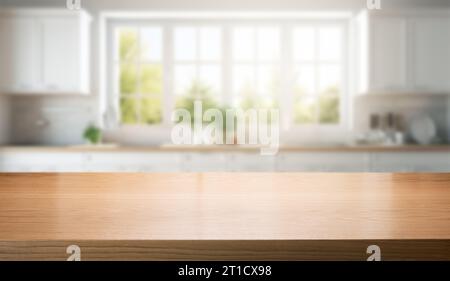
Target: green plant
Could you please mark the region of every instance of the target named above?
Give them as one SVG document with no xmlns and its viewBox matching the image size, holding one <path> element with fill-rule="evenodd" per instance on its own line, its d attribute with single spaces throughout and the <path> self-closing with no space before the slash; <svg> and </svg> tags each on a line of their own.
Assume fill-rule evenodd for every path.
<svg viewBox="0 0 450 281">
<path fill-rule="evenodd" d="M 99 144 L 102 136 L 101 129 L 93 125 L 89 125 L 85 130 L 83 134 L 83 137 L 92 144 Z"/>
<path fill-rule="evenodd" d="M 194 107 L 195 101 L 202 101 L 202 107 L 201 118 L 205 112 L 209 109 L 213 109 L 214 108 L 219 110 L 224 111 L 224 110 L 213 97 L 213 93 L 210 87 L 204 84 L 197 80 L 194 80 L 191 85 L 187 90 L 185 94 L 177 99 L 176 104 L 176 109 L 184 109 L 188 111 L 192 117 L 191 123 L 194 123 Z"/>
</svg>

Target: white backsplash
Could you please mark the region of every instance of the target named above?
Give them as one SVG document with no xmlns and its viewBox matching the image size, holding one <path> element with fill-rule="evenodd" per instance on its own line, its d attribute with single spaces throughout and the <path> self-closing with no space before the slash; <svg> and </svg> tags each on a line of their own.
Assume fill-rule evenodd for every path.
<svg viewBox="0 0 450 281">
<path fill-rule="evenodd" d="M 383 115 L 388 113 L 392 113 L 400 115 L 404 121 L 406 133 L 408 129 L 409 121 L 413 117 L 420 114 L 424 114 L 430 116 L 436 125 L 438 132 L 438 136 L 445 141 L 450 141 L 450 97 L 446 95 L 429 95 L 389 94 L 383 95 L 368 95 L 355 98 L 354 105 L 354 126 L 355 132 L 363 132 L 369 130 L 369 119 L 371 114 L 378 114 Z"/>
<path fill-rule="evenodd" d="M 12 107 L 11 117 L 12 121 L 11 133 L 12 137 L 12 143 L 17 144 L 52 145 L 65 145 L 80 144 L 84 142 L 82 136 L 83 131 L 89 123 L 95 123 L 95 101 L 90 98 L 81 98 L 62 97 L 58 98 L 52 97 L 14 97 L 11 103 Z"/>
</svg>

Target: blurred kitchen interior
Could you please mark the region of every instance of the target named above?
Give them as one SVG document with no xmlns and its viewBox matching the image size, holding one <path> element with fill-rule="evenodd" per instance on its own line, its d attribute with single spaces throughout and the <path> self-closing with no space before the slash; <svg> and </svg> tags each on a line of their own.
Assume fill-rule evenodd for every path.
<svg viewBox="0 0 450 281">
<path fill-rule="evenodd" d="M 205 171 L 352 172 L 450 172 L 450 0 L 381 0 L 381 10 L 368 10 L 366 0 L 262 0 L 230 1 L 83 0 L 81 12 L 69 11 L 64 0 L 0 0 L 0 145 L 0 171 L 23 172 L 78 171 L 189 172 Z M 258 148 L 236 145 L 210 146 L 178 146 L 170 143 L 171 109 L 187 103 L 193 91 L 195 95 L 208 92 L 208 99 L 220 106 L 241 106 L 248 97 L 252 106 L 279 107 L 281 113 L 280 150 L 275 156 L 261 156 Z M 159 46 L 143 55 L 143 45 L 146 39 Z M 141 53 L 132 48 L 139 44 Z M 212 42 L 217 38 L 219 47 Z"/>
</svg>

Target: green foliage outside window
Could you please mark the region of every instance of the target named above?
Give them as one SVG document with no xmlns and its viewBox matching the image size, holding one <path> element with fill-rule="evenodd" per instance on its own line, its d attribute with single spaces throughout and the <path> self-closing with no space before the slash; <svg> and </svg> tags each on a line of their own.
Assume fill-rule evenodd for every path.
<svg viewBox="0 0 450 281">
<path fill-rule="evenodd" d="M 298 124 L 306 124 L 310 123 L 313 124 L 317 123 L 326 124 L 335 124 L 339 123 L 339 105 L 340 107 L 339 89 L 336 87 L 330 87 L 324 92 L 320 94 L 318 98 L 307 97 L 303 95 L 303 91 L 301 89 L 297 89 L 297 100 L 294 104 L 294 122 Z"/>
<path fill-rule="evenodd" d="M 162 122 L 162 92 L 163 70 L 161 64 L 139 63 L 140 53 L 147 50 L 140 50 L 137 29 L 122 29 L 119 34 L 119 65 L 118 63 L 121 119 L 123 124 L 157 124 Z M 316 98 L 306 97 L 301 89 L 295 89 L 295 98 L 293 106 L 294 122 L 298 124 L 335 124 L 339 123 L 340 90 L 336 87 L 331 87 Z M 211 88 L 195 79 L 184 95 L 177 98 L 175 107 L 187 109 L 194 117 L 194 100 L 202 100 L 203 113 L 210 108 L 217 108 L 224 112 L 225 108 L 221 106 L 215 97 Z M 245 84 L 238 95 L 242 98 L 238 106 L 244 110 L 251 108 L 278 108 L 278 100 L 275 96 L 271 98 L 262 98 L 257 96 L 255 88 Z M 268 81 L 267 86 L 270 92 L 277 93 L 279 88 L 280 78 L 279 73 L 274 73 L 273 81 Z"/>
<path fill-rule="evenodd" d="M 220 107 L 220 106 L 216 99 L 215 99 L 211 88 L 198 80 L 194 80 L 191 85 L 187 90 L 185 94 L 177 98 L 175 107 L 178 109 L 186 109 L 190 113 L 191 117 L 191 123 L 195 122 L 194 121 L 194 101 L 202 101 L 202 117 L 204 112 L 208 110 L 213 108 L 218 109 L 224 112 L 224 109 Z"/>
<path fill-rule="evenodd" d="M 119 34 L 119 55 L 120 61 L 119 74 L 120 78 L 119 80 L 121 120 L 123 124 L 157 124 L 162 122 L 162 67 L 158 64 L 138 63 L 139 59 L 139 46 L 137 31 L 132 29 L 122 29 Z M 140 50 L 142 53 L 147 50 Z"/>
</svg>

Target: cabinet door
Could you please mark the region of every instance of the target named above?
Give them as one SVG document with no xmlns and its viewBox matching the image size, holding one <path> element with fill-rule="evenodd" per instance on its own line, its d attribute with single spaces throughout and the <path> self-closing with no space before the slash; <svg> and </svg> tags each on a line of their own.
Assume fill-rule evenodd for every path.
<svg viewBox="0 0 450 281">
<path fill-rule="evenodd" d="M 382 17 L 378 18 L 373 18 L 371 23 L 370 49 L 371 58 L 370 59 L 371 64 L 370 73 L 370 86 L 371 90 L 380 91 L 393 91 L 404 90 L 407 88 L 406 39 L 407 32 L 406 27 L 406 19 L 402 18 L 395 18 Z"/>
<path fill-rule="evenodd" d="M 212 153 L 207 152 L 201 153 L 203 152 L 195 152 L 193 153 L 183 153 L 182 157 L 182 171 L 187 172 L 222 172 L 226 171 L 227 165 L 229 162 L 229 160 L 226 153 L 218 153 L 210 152 Z"/>
<path fill-rule="evenodd" d="M 228 164 L 227 170 L 233 172 L 273 172 L 275 169 L 275 160 L 277 156 L 263 155 L 260 154 L 260 151 L 253 152 L 245 152 L 239 153 L 237 152 L 230 155 L 230 160 Z"/>
<path fill-rule="evenodd" d="M 94 153 L 84 154 L 83 169 L 90 172 L 177 172 L 181 171 L 181 162 L 182 156 L 178 153 L 168 153 L 164 152 L 140 153 L 131 152 L 127 153 L 113 152 L 98 152 Z"/>
<path fill-rule="evenodd" d="M 446 92 L 450 91 L 450 19 L 446 18 L 418 18 L 411 22 L 412 34 L 412 57 L 414 61 L 414 65 L 412 68 L 412 76 L 415 89 L 430 92 Z"/>
<path fill-rule="evenodd" d="M 83 172 L 82 165 L 82 159 L 81 154 L 68 152 L 69 153 L 29 152 L 13 152 L 11 153 L 5 153 L 0 156 L 3 159 L 0 163 L 0 172 L 17 172 L 19 173 L 24 172 Z"/>
<path fill-rule="evenodd" d="M 80 78 L 80 50 L 79 46 L 80 38 L 80 26 L 79 21 L 75 18 L 51 17 L 42 18 L 42 30 L 43 62 L 42 66 L 43 78 L 43 88 L 51 92 L 74 92 L 78 90 Z"/>
<path fill-rule="evenodd" d="M 277 163 L 277 171 L 284 172 L 367 172 L 369 167 L 368 162 L 368 156 L 366 153 L 352 152 L 348 153 L 342 152 L 336 152 L 332 153 L 328 152 L 299 152 L 295 153 L 282 153 L 278 156 Z"/>
<path fill-rule="evenodd" d="M 436 152 L 397 152 L 385 153 L 381 152 L 379 153 L 373 153 L 371 157 L 371 172 L 437 172 L 443 172 L 447 173 L 450 172 L 450 157 L 448 153 Z"/>
<path fill-rule="evenodd" d="M 36 85 L 38 77 L 36 69 L 39 63 L 38 52 L 38 44 L 36 20 L 34 17 L 22 16 L 11 17 L 7 16 L 0 20 L 0 33 L 2 37 L 0 41 L 2 68 L 1 77 L 2 87 L 4 91 L 25 92 L 32 90 Z"/>
</svg>

